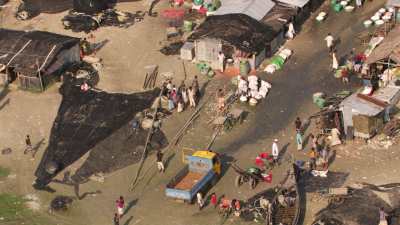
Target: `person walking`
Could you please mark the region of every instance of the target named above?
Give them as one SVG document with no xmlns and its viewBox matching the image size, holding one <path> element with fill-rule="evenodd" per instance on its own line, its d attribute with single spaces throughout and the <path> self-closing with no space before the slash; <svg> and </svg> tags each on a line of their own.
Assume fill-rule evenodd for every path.
<svg viewBox="0 0 400 225">
<path fill-rule="evenodd" d="M 193 88 L 191 87 L 189 87 L 188 91 L 188 95 L 190 107 L 194 107 L 192 108 L 196 107 L 195 96 L 195 92 Z"/>
<path fill-rule="evenodd" d="M 300 151 L 302 150 L 303 146 L 303 138 L 301 132 L 298 130 L 297 129 L 296 136 L 297 150 Z"/>
<path fill-rule="evenodd" d="M 333 52 L 334 44 L 334 39 L 332 35 L 330 34 L 332 33 L 328 33 L 328 34 L 325 38 L 325 40 L 327 44 L 327 48 L 329 49 L 329 53 L 332 53 Z"/>
<path fill-rule="evenodd" d="M 159 172 L 164 172 L 165 170 L 163 162 L 163 152 L 162 154 L 161 150 L 158 150 L 156 155 L 157 159 L 156 164 L 157 162 L 157 168 Z"/>
<path fill-rule="evenodd" d="M 310 137 L 312 141 L 312 148 L 316 149 L 317 150 L 319 149 L 318 138 L 319 137 L 312 135 L 314 134 L 310 134 Z"/>
<path fill-rule="evenodd" d="M 309 158 L 310 162 L 309 160 L 310 166 L 310 170 L 315 170 L 316 168 L 316 162 L 317 154 L 315 149 L 313 148 L 311 148 L 311 150 L 309 154 Z"/>
<path fill-rule="evenodd" d="M 114 224 L 115 225 L 120 225 L 119 221 L 119 217 L 117 213 L 114 214 L 114 220 L 113 218 Z"/>
<path fill-rule="evenodd" d="M 295 127 L 296 131 L 300 131 L 301 132 L 302 127 L 302 123 L 300 118 L 298 117 L 297 117 L 294 123 L 295 123 Z"/>
<path fill-rule="evenodd" d="M 333 51 L 332 54 L 332 70 L 335 72 L 337 69 L 338 71 L 339 65 L 336 55 L 336 51 Z"/>
<path fill-rule="evenodd" d="M 116 200 L 116 203 L 117 211 L 119 219 L 122 218 L 122 217 L 124 213 L 125 204 L 123 196 L 120 196 L 119 199 Z"/>
<path fill-rule="evenodd" d="M 199 191 L 196 196 L 197 197 L 197 201 L 199 209 L 200 210 L 203 208 L 204 204 L 204 200 L 202 195 Z"/>
<path fill-rule="evenodd" d="M 272 151 L 273 161 L 275 164 L 278 163 L 279 155 L 279 150 L 277 142 L 278 142 L 278 139 L 274 139 L 274 141 L 272 145 Z"/>
<path fill-rule="evenodd" d="M 24 155 L 25 154 L 31 153 L 32 155 L 32 161 L 34 158 L 34 152 L 31 141 L 30 136 L 31 135 L 26 135 L 25 144 L 26 142 L 26 147 L 24 151 Z"/>
<path fill-rule="evenodd" d="M 188 106 L 187 105 L 189 101 L 188 97 L 188 93 L 186 87 L 182 87 L 181 91 L 182 97 L 183 103 L 184 101 L 184 106 Z"/>
<path fill-rule="evenodd" d="M 212 193 L 210 198 L 211 206 L 212 204 L 214 208 L 216 208 L 218 204 L 217 196 L 216 193 Z"/>
<path fill-rule="evenodd" d="M 221 51 L 218 53 L 218 57 L 219 69 L 222 74 L 224 71 L 224 64 L 225 60 L 225 56 Z"/>
<path fill-rule="evenodd" d="M 379 225 L 388 225 L 387 218 L 388 214 L 385 212 L 383 207 L 382 206 L 379 210 Z"/>
<path fill-rule="evenodd" d="M 362 0 L 356 0 L 356 4 L 357 8 L 361 8 L 362 6 Z"/>
<path fill-rule="evenodd" d="M 195 95 L 195 100 L 200 97 L 200 91 L 198 79 L 197 75 L 195 75 L 192 83 L 192 87 Z"/>
</svg>

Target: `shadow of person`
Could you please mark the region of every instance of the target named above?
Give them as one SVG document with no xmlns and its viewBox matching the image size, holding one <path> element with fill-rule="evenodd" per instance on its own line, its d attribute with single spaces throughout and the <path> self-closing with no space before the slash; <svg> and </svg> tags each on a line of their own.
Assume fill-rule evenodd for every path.
<svg viewBox="0 0 400 225">
<path fill-rule="evenodd" d="M 79 199 L 77 200 L 82 200 L 87 197 L 85 196 L 99 194 L 103 193 L 99 190 L 97 190 L 93 192 L 84 192 L 81 196 L 79 193 L 79 183 L 75 183 L 74 185 L 73 183 L 74 188 L 74 192 L 76 196 Z"/>
<path fill-rule="evenodd" d="M 283 157 L 287 151 L 290 144 L 291 143 L 288 143 L 284 145 L 279 152 L 278 160 L 279 162 L 277 163 L 280 163 L 283 158 Z"/>
<path fill-rule="evenodd" d="M 46 143 L 44 142 L 45 138 L 43 138 L 38 142 L 36 143 L 32 149 L 33 153 L 33 157 L 35 157 L 35 156 L 42 144 Z"/>
<path fill-rule="evenodd" d="M 10 104 L 10 99 L 9 98 L 3 102 L 0 106 L 0 112 L 5 106 Z"/>
<path fill-rule="evenodd" d="M 328 157 L 328 166 L 332 164 L 336 158 L 336 150 L 332 150 Z"/>
<path fill-rule="evenodd" d="M 133 218 L 133 216 L 131 216 L 126 220 L 128 221 L 125 221 L 124 225 L 129 225 Z"/>
<path fill-rule="evenodd" d="M 133 200 L 128 203 L 123 215 L 126 215 L 131 208 L 137 204 L 138 200 L 139 199 L 135 199 Z"/>
</svg>

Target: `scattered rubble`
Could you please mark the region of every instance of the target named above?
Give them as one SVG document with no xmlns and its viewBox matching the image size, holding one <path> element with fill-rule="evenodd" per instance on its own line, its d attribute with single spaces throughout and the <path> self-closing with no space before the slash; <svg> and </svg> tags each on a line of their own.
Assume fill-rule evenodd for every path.
<svg viewBox="0 0 400 225">
<path fill-rule="evenodd" d="M 36 211 L 40 210 L 41 207 L 39 197 L 38 197 L 34 194 L 28 194 L 24 196 L 24 200 L 26 200 L 25 205 L 30 209 L 34 211 Z"/>
<path fill-rule="evenodd" d="M 73 200 L 71 197 L 63 196 L 57 196 L 51 201 L 50 206 L 50 212 L 57 211 L 67 211 L 71 204 L 72 204 Z"/>
</svg>

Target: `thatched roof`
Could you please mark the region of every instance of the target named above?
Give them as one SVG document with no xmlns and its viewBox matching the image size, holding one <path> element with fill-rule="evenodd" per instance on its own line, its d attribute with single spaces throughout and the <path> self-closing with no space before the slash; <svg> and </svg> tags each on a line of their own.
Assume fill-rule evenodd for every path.
<svg viewBox="0 0 400 225">
<path fill-rule="evenodd" d="M 188 39 L 190 41 L 206 38 L 220 39 L 229 43 L 242 51 L 250 53 L 262 51 L 265 47 L 265 45 L 268 41 L 272 41 L 276 34 L 271 27 L 263 24 L 247 15 L 241 14 L 228 14 L 226 15 L 221 15 L 209 16 L 196 30 Z"/>
<path fill-rule="evenodd" d="M 53 63 L 57 55 L 62 49 L 67 49 L 79 44 L 79 40 L 80 39 L 48 32 L 38 31 L 30 31 L 28 32 L 4 29 L 0 29 L 0 64 L 7 65 L 14 68 L 15 72 L 21 72 L 27 75 L 36 75 L 38 71 L 38 68 L 42 67 L 42 71 L 45 74 L 47 67 Z"/>
<path fill-rule="evenodd" d="M 380 60 L 389 58 L 399 64 L 400 64 L 400 26 L 397 26 L 391 31 L 389 33 L 384 39 L 380 45 L 374 49 L 367 59 L 366 62 L 368 64 L 374 63 Z"/>
</svg>

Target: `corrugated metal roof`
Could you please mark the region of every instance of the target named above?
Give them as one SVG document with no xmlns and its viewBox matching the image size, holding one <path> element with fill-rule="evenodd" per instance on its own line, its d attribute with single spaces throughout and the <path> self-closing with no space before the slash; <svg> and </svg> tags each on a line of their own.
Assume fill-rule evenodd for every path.
<svg viewBox="0 0 400 225">
<path fill-rule="evenodd" d="M 386 4 L 386 6 L 391 7 L 400 7 L 400 0 L 388 0 Z"/>
<path fill-rule="evenodd" d="M 391 30 L 381 43 L 376 47 L 368 57 L 366 61 L 367 65 L 368 64 L 374 63 L 380 60 L 388 58 L 390 55 L 390 58 L 398 63 L 400 63 L 400 51 L 400 26 L 398 26 Z"/>
<path fill-rule="evenodd" d="M 214 14 L 215 15 L 238 14 L 245 14 L 259 21 L 272 9 L 275 4 L 275 3 L 270 0 L 222 0 L 222 4 L 220 8 L 218 8 Z"/>
<path fill-rule="evenodd" d="M 302 8 L 303 7 L 310 1 L 308 0 L 277 0 L 277 1 L 285 4 L 294 6 Z"/>
<path fill-rule="evenodd" d="M 355 114 L 370 116 L 375 116 L 377 115 L 384 110 L 384 108 L 372 103 L 357 97 L 357 93 L 355 93 L 350 96 L 344 100 L 342 101 L 341 106 L 348 107 L 352 108 L 352 113 Z"/>
<path fill-rule="evenodd" d="M 381 88 L 376 91 L 372 96 L 372 97 L 382 101 L 389 104 L 395 104 L 397 103 L 400 92 L 400 87 L 396 86 L 386 86 L 388 87 Z"/>
</svg>

